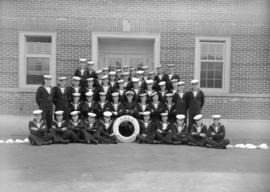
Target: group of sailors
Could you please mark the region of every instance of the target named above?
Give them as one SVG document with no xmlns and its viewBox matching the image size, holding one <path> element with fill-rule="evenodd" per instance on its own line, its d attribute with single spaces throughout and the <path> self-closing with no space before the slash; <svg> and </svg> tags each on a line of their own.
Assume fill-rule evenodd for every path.
<svg viewBox="0 0 270 192">
<path fill-rule="evenodd" d="M 44 84 L 37 89 L 36 96 L 36 102 L 40 109 L 34 111 L 34 120 L 29 122 L 30 133 L 29 138 L 30 142 L 34 145 L 75 142 L 99 144 L 97 143 L 117 143 L 117 139 L 113 132 L 112 127 L 115 119 L 123 115 L 129 115 L 136 118 L 139 122 L 140 128 L 140 133 L 137 137 L 136 142 L 141 143 L 187 144 L 219 148 L 225 148 L 229 141 L 225 139 L 225 128 L 218 120 L 222 117 L 218 115 L 213 115 L 214 123 L 207 128 L 201 121 L 202 117 L 201 113 L 204 103 L 204 93 L 199 88 L 199 80 L 192 80 L 189 87 L 180 79 L 179 75 L 174 74 L 174 65 L 168 65 L 169 73 L 163 73 L 163 66 L 158 66 L 156 74 L 149 70 L 148 66 L 144 66 L 139 69 L 131 68 L 124 66 L 123 69 L 117 69 L 111 72 L 108 67 L 101 70 L 95 71 L 93 67 L 95 62 L 80 59 L 78 68 L 74 73 L 71 85 L 67 86 L 67 77 L 58 77 L 58 86 L 52 87 L 51 82 L 52 77 L 49 75 L 44 75 Z M 126 124 L 127 132 L 130 125 Z M 54 119 L 53 116 L 54 104 L 55 108 Z"/>
</svg>

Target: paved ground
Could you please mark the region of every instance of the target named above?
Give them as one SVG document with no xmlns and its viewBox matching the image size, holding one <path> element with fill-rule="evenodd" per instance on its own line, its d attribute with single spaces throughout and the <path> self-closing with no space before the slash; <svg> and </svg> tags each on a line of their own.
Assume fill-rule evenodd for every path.
<svg viewBox="0 0 270 192">
<path fill-rule="evenodd" d="M 123 144 L 113 145 L 89 145 L 79 144 L 57 145 L 34 147 L 27 144 L 0 144 L 1 166 L 0 191 L 25 191 L 29 192 L 56 191 L 126 191 L 190 191 L 211 192 L 222 191 L 239 192 L 243 191 L 270 192 L 270 150 L 251 150 L 235 149 L 219 150 L 185 146 L 155 145 L 141 145 L 133 143 Z"/>
</svg>

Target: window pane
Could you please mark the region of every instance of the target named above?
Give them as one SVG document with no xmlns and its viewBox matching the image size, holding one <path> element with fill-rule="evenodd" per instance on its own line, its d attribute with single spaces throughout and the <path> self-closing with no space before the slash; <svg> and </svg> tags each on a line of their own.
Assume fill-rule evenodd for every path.
<svg viewBox="0 0 270 192">
<path fill-rule="evenodd" d="M 207 82 L 207 88 L 214 88 L 214 80 L 212 79 L 208 79 Z"/>
<path fill-rule="evenodd" d="M 223 50 L 224 44 L 216 44 L 216 60 L 223 60 Z"/>
<path fill-rule="evenodd" d="M 201 76 L 202 80 L 203 78 L 207 78 L 207 71 L 201 71 Z"/>
<path fill-rule="evenodd" d="M 200 83 L 200 87 L 205 88 L 206 88 L 206 79 L 201 79 Z"/>
<path fill-rule="evenodd" d="M 215 71 L 215 79 L 222 79 L 222 72 L 220 71 Z"/>
<path fill-rule="evenodd" d="M 203 71 L 207 71 L 208 69 L 208 62 L 201 62 L 201 70 Z"/>
<path fill-rule="evenodd" d="M 215 88 L 222 88 L 222 81 L 220 80 L 215 80 Z"/>
<path fill-rule="evenodd" d="M 40 84 L 42 83 L 43 75 L 49 73 L 49 68 L 50 60 L 49 58 L 31 57 L 27 57 L 26 60 L 26 83 L 29 84 Z"/>
<path fill-rule="evenodd" d="M 209 78 L 213 79 L 214 77 L 214 71 L 208 71 L 208 75 L 207 78 Z"/>
<path fill-rule="evenodd" d="M 51 54 L 51 43 L 52 39 L 51 36 L 26 36 L 26 49 L 25 49 L 27 54 Z"/>
<path fill-rule="evenodd" d="M 201 52 L 201 57 L 200 55 L 201 60 L 207 60 L 208 45 L 204 43 L 201 44 L 201 50 L 200 48 Z"/>
<path fill-rule="evenodd" d="M 209 44 L 208 58 L 208 60 L 214 60 L 215 58 L 215 44 Z"/>
</svg>

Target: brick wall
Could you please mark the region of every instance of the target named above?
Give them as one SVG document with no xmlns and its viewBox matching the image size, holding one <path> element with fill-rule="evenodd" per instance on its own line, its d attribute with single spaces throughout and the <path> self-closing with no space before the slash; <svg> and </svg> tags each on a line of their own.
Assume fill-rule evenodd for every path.
<svg viewBox="0 0 270 192">
<path fill-rule="evenodd" d="M 269 0 L 227 0 L 208 1 L 188 0 L 183 1 L 175 0 L 94 0 L 89 1 L 69 0 L 46 0 L 41 1 L 29 0 L 1 0 L 0 5 L 0 77 L 4 80 L 0 81 L 0 95 L 1 101 L 0 113 L 21 114 L 30 113 L 35 108 L 34 93 L 18 89 L 19 73 L 19 31 L 39 31 L 56 32 L 56 63 L 56 70 L 57 76 L 64 75 L 71 77 L 71 73 L 75 70 L 78 57 L 86 57 L 91 59 L 92 37 L 91 32 L 122 32 L 122 25 L 123 19 L 131 19 L 131 32 L 161 33 L 161 47 L 160 60 L 161 64 L 175 63 L 177 71 L 184 81 L 188 81 L 194 77 L 195 35 L 220 36 L 231 37 L 231 56 L 230 93 L 226 96 L 211 96 L 207 97 L 204 113 L 208 116 L 213 113 L 220 112 L 227 118 L 243 118 L 270 119 L 269 97 L 261 96 L 270 93 L 270 53 L 270 17 L 269 13 L 270 5 Z M 237 96 L 238 92 L 247 96 L 243 97 Z M 257 94 L 257 97 L 250 97 L 249 94 Z"/>
</svg>

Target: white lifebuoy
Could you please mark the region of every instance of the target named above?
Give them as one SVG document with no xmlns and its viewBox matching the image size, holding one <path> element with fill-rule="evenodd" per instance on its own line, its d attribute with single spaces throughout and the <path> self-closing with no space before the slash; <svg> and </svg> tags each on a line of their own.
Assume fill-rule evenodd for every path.
<svg viewBox="0 0 270 192">
<path fill-rule="evenodd" d="M 136 140 L 136 138 L 140 131 L 140 127 L 138 122 L 136 118 L 133 117 L 128 115 L 123 115 L 125 116 L 118 117 L 115 121 L 113 125 L 113 132 L 116 137 L 118 141 L 123 142 L 132 142 Z M 122 135 L 119 131 L 119 125 L 123 122 L 124 122 L 126 121 L 130 122 L 133 126 L 134 127 L 134 131 L 131 135 L 127 137 Z"/>
</svg>

